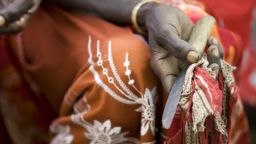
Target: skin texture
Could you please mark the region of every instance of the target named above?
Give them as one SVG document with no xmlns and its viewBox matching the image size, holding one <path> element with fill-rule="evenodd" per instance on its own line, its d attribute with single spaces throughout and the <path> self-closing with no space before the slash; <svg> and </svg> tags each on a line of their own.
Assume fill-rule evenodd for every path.
<svg viewBox="0 0 256 144">
<path fill-rule="evenodd" d="M 148 35 L 144 38 L 147 38 L 150 46 L 152 56 L 151 63 L 153 69 L 159 78 L 161 79 L 166 91 L 169 91 L 177 75 L 180 71 L 181 67 L 179 67 L 185 63 L 193 63 L 197 61 L 200 56 L 196 50 L 187 43 L 187 41 L 193 28 L 193 25 L 189 18 L 180 10 L 174 7 L 163 5 L 165 4 L 151 3 L 147 3 L 140 8 L 137 17 L 139 25 L 146 28 Z M 105 19 L 119 24 L 130 25 L 131 23 L 131 13 L 136 4 L 140 2 L 139 0 L 103 0 L 105 1 L 99 0 L 48 0 L 49 3 L 55 3 L 62 6 L 68 10 L 83 11 L 91 13 Z M 11 33 L 18 32 L 24 28 L 30 17 L 38 7 L 41 1 L 42 0 L 0 0 L 1 5 L 2 7 L 0 11 L 0 33 L 8 34 Z M 220 59 L 218 40 L 211 38 L 215 40 L 209 40 L 210 47 L 208 51 L 208 55 L 210 63 L 218 63 L 219 57 Z M 193 59 L 187 59 L 188 52 Z"/>
<path fill-rule="evenodd" d="M 21 31 L 26 25 L 31 16 L 36 10 L 40 4 L 41 0 L 0 0 L 0 8 L 1 6 L 0 13 L 0 33 L 5 34 L 11 33 L 15 33 Z"/>
</svg>

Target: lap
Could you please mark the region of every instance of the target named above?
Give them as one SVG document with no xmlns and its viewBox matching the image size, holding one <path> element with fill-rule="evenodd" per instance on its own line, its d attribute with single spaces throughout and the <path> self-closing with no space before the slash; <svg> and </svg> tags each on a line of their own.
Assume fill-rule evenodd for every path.
<svg viewBox="0 0 256 144">
<path fill-rule="evenodd" d="M 115 143 L 132 143 L 151 142 L 155 141 L 155 137 L 156 99 L 161 100 L 161 96 L 157 91 L 157 80 L 150 68 L 150 53 L 146 42 L 139 36 L 132 33 L 130 29 L 120 27 L 91 16 L 83 16 L 67 13 L 59 9 L 51 8 L 57 12 L 51 15 L 43 9 L 39 10 L 20 37 L 14 37 L 17 41 L 17 46 L 16 51 L 22 49 L 24 57 L 19 57 L 23 63 L 24 68 L 29 74 L 42 92 L 45 92 L 51 106 L 57 111 L 59 111 L 59 116 L 54 121 L 51 126 L 51 132 L 55 134 L 52 143 L 58 143 L 64 141 L 76 143 L 88 142 Z"/>
</svg>

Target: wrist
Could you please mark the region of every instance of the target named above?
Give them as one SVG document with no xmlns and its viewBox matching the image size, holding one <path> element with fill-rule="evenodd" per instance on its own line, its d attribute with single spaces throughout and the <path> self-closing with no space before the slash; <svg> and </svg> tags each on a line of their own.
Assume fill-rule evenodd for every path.
<svg viewBox="0 0 256 144">
<path fill-rule="evenodd" d="M 146 18 L 148 14 L 149 14 L 153 7 L 154 7 L 160 4 L 161 3 L 151 2 L 149 3 L 147 3 L 142 6 L 139 10 L 137 16 L 137 21 L 139 25 L 140 26 L 145 27 L 146 25 Z"/>
</svg>

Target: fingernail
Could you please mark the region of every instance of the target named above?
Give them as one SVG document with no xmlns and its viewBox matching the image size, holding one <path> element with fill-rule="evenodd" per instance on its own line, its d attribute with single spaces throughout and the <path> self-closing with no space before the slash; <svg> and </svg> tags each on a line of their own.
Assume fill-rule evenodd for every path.
<svg viewBox="0 0 256 144">
<path fill-rule="evenodd" d="M 4 26 L 5 24 L 5 18 L 2 16 L 0 16 L 0 27 Z"/>
<path fill-rule="evenodd" d="M 217 45 L 218 44 L 218 40 L 214 37 L 210 37 L 209 40 L 209 44 L 212 45 Z"/>
<path fill-rule="evenodd" d="M 196 52 L 192 51 L 190 51 L 187 56 L 187 60 L 191 63 L 195 63 L 199 60 L 199 56 Z"/>
<path fill-rule="evenodd" d="M 22 20 L 17 21 L 15 23 L 17 27 L 18 25 L 18 27 L 22 25 Z"/>
<path fill-rule="evenodd" d="M 219 70 L 219 65 L 215 63 L 214 63 L 209 66 L 209 67 L 214 70 L 216 71 Z"/>
</svg>

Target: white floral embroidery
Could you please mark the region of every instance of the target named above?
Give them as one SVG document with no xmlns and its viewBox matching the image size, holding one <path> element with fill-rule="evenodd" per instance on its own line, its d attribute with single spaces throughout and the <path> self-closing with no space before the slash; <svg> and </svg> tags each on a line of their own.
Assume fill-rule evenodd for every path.
<svg viewBox="0 0 256 144">
<path fill-rule="evenodd" d="M 153 135 L 154 134 L 155 126 L 155 106 L 154 102 L 156 94 L 156 88 L 154 87 L 151 92 L 147 87 L 144 94 L 143 95 L 135 85 L 135 81 L 131 76 L 132 70 L 128 67 L 130 66 L 130 62 L 128 58 L 128 53 L 126 53 L 125 61 L 124 62 L 124 66 L 126 70 L 124 74 L 128 77 L 128 81 L 127 84 L 133 88 L 133 91 L 130 89 L 128 87 L 125 83 L 120 77 L 118 73 L 113 60 L 112 51 L 112 46 L 111 41 L 109 41 L 108 46 L 108 60 L 110 68 L 110 70 L 109 69 L 105 67 L 102 58 L 102 54 L 100 50 L 100 43 L 101 42 L 97 41 L 97 53 L 96 55 L 98 59 L 96 63 L 93 61 L 92 56 L 92 41 L 91 36 L 89 36 L 88 43 L 88 53 L 89 55 L 88 62 L 90 66 L 89 70 L 91 71 L 97 84 L 103 88 L 108 94 L 118 101 L 122 103 L 132 105 L 136 104 L 140 104 L 142 106 L 136 111 L 142 113 L 141 136 L 146 135 L 146 134 L 150 129 Z M 102 80 L 99 74 L 95 69 L 96 66 L 100 68 L 101 68 L 103 74 L 107 79 L 109 84 L 114 86 L 117 90 L 113 90 L 108 87 Z M 110 76 L 109 73 L 111 71 L 113 75 L 114 76 Z M 121 95 L 117 94 L 120 93 Z"/>
<path fill-rule="evenodd" d="M 111 122 L 110 120 L 106 120 L 106 121 L 102 123 L 96 120 L 94 120 L 93 124 L 90 123 L 86 121 L 85 122 L 81 116 L 82 115 L 73 115 L 72 117 L 72 121 L 82 126 L 86 129 L 87 132 L 84 133 L 85 137 L 89 139 L 90 140 L 90 144 L 119 144 L 124 143 L 139 144 L 139 142 L 137 139 L 129 137 L 127 137 L 128 133 L 129 132 L 123 132 L 121 131 L 121 127 L 113 127 L 111 126 Z"/>
<path fill-rule="evenodd" d="M 56 133 L 58 134 L 53 138 L 53 141 L 52 139 L 51 144 L 71 144 L 74 138 L 75 137 L 71 134 L 70 133 L 70 127 L 68 126 L 54 125 L 53 123 L 50 128 L 51 132 Z"/>
<path fill-rule="evenodd" d="M 125 137 L 128 133 L 129 132 L 125 132 L 121 133 L 121 127 L 117 127 L 111 128 L 111 124 L 109 120 L 105 121 L 102 125 L 98 120 L 97 122 L 95 119 L 94 124 L 91 128 L 92 129 L 88 129 L 88 133 L 85 133 L 86 137 L 91 140 L 91 144 L 117 144 L 125 141 Z"/>
<path fill-rule="evenodd" d="M 142 112 L 142 120 L 141 135 L 145 135 L 150 128 L 151 131 L 153 135 L 155 132 L 155 108 L 154 97 L 152 97 L 156 95 L 156 88 L 155 88 L 151 91 L 151 93 L 149 89 L 146 89 L 145 92 L 144 97 L 138 100 L 139 103 L 143 103 L 143 105 L 135 111 Z"/>
<path fill-rule="evenodd" d="M 125 70 L 126 68 L 125 74 L 128 78 L 129 82 L 128 80 L 128 84 L 132 86 L 136 92 L 137 91 L 140 95 L 143 95 L 137 88 L 134 84 L 135 84 L 135 80 L 131 78 L 131 72 L 130 67 L 129 69 L 130 63 L 128 58 L 129 56 L 127 52 L 126 55 L 126 56 L 124 64 Z"/>
<path fill-rule="evenodd" d="M 128 58 L 128 53 L 126 53 L 125 62 L 124 60 L 125 75 L 128 79 L 127 84 L 122 80 L 115 66 L 112 55 L 112 45 L 110 40 L 108 46 L 108 54 L 109 70 L 105 65 L 105 60 L 102 59 L 103 56 L 100 49 L 100 40 L 97 41 L 97 47 L 96 56 L 97 60 L 94 61 L 92 58 L 92 42 L 91 37 L 89 37 L 88 46 L 88 51 L 89 57 L 88 62 L 90 66 L 89 69 L 93 75 L 96 83 L 100 86 L 111 96 L 118 101 L 125 104 L 134 105 L 141 105 L 136 111 L 141 113 L 142 120 L 141 121 L 141 136 L 145 135 L 150 131 L 154 136 L 155 130 L 155 109 L 156 87 L 151 90 L 146 87 L 144 94 L 135 86 L 135 80 L 131 76 L 132 72 L 130 68 L 130 62 Z M 91 123 L 85 120 L 84 117 L 91 109 L 91 106 L 87 102 L 85 95 L 83 99 L 83 104 L 77 103 L 74 106 L 74 113 L 71 117 L 71 119 L 74 123 L 79 125 L 85 128 L 84 136 L 90 141 L 90 144 L 119 144 L 123 143 L 136 144 L 142 143 L 134 137 L 128 137 L 128 132 L 122 132 L 122 128 L 118 126 L 113 127 L 110 120 L 107 120 L 101 123 L 99 120 L 95 120 Z M 74 136 L 70 134 L 70 126 L 64 126 L 54 125 L 50 128 L 52 132 L 57 134 L 51 143 L 54 144 L 69 144 L 74 140 Z M 97 70 L 94 67 L 100 68 L 100 70 L 105 78 L 106 77 L 108 84 L 112 85 L 117 89 L 115 90 L 111 89 L 107 84 L 105 84 Z M 154 144 L 155 140 L 150 142 L 146 142 L 141 144 Z M 73 104 L 73 101 L 67 100 L 68 102 Z M 111 71 L 113 75 L 109 75 Z M 127 87 L 131 87 L 131 89 Z"/>
<path fill-rule="evenodd" d="M 114 91 L 109 88 L 101 79 L 98 73 L 95 69 L 94 66 L 95 64 L 93 60 L 92 59 L 92 47 L 91 49 L 92 44 L 90 43 L 92 43 L 91 36 L 89 36 L 88 45 L 88 53 L 89 55 L 88 62 L 90 65 L 89 69 L 93 75 L 96 83 L 100 86 L 111 96 L 115 99 L 119 101 L 120 102 L 127 104 L 136 104 L 135 102 L 128 99 L 127 99 L 124 98 L 119 95 Z M 107 75 L 107 77 L 109 81 L 109 83 L 113 84 L 116 88 L 117 86 L 114 81 L 112 77 L 108 77 Z M 103 68 L 103 70 L 104 70 L 106 71 L 107 70 Z M 127 98 L 128 98 L 130 97 L 126 95 Z M 99 54 L 98 56 L 100 56 Z"/>
<path fill-rule="evenodd" d="M 113 75 L 114 73 L 115 79 L 116 79 L 118 83 L 121 87 L 124 90 L 123 91 L 127 93 L 129 98 L 133 99 L 131 100 L 137 99 L 138 95 L 137 97 L 124 83 L 121 79 L 120 76 L 119 76 L 113 61 L 112 52 L 112 47 L 111 43 L 112 45 L 111 41 L 109 41 L 108 48 L 108 59 Z M 128 83 L 131 83 L 128 85 L 133 85 L 134 83 L 134 79 L 132 84 L 130 81 L 131 81 L 130 79 Z M 131 70 L 127 71 L 126 70 L 126 74 L 128 72 L 130 74 L 131 74 Z M 118 90 L 121 92 L 123 90 Z"/>
<path fill-rule="evenodd" d="M 82 99 L 82 103 L 83 104 L 79 103 L 74 104 L 73 109 L 75 113 L 83 113 L 84 114 L 88 113 L 91 109 L 91 107 L 88 102 L 86 97 L 87 93 L 85 93 Z"/>
</svg>

